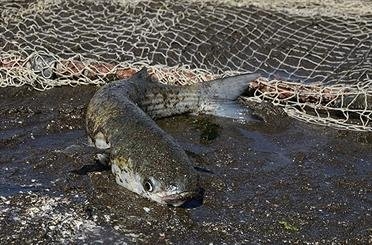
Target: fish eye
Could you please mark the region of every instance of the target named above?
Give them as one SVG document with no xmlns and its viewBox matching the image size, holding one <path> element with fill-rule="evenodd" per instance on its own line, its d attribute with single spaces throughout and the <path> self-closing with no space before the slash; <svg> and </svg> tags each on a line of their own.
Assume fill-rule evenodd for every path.
<svg viewBox="0 0 372 245">
<path fill-rule="evenodd" d="M 145 179 L 143 185 L 145 191 L 148 192 L 152 192 L 154 188 L 153 185 L 153 184 L 149 179 Z"/>
</svg>

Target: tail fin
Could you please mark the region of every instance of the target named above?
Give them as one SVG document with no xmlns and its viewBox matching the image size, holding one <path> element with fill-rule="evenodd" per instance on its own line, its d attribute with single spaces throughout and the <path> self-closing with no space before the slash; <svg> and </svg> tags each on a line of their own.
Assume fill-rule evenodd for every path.
<svg viewBox="0 0 372 245">
<path fill-rule="evenodd" d="M 256 80 L 259 76 L 259 74 L 241 74 L 243 75 L 238 75 L 214 80 L 203 84 L 205 85 L 204 90 L 206 96 L 221 100 L 228 100 L 232 101 L 237 99 L 249 86 L 249 82 Z"/>
<path fill-rule="evenodd" d="M 259 77 L 259 74 L 244 74 L 242 75 L 233 76 L 215 80 L 201 84 L 200 92 L 201 97 L 199 105 L 199 112 L 206 114 L 211 114 L 222 117 L 226 117 L 240 120 L 245 121 L 250 121 L 254 119 L 251 116 L 251 112 L 248 107 L 238 104 L 236 100 L 249 87 L 249 83 Z"/>
</svg>

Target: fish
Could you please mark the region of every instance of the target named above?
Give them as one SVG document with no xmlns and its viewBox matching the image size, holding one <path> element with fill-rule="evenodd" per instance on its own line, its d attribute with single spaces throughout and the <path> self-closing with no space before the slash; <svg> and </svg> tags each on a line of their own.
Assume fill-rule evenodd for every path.
<svg viewBox="0 0 372 245">
<path fill-rule="evenodd" d="M 257 78 L 258 74 L 244 74 L 185 86 L 167 85 L 159 82 L 144 68 L 128 79 L 112 82 L 101 87 L 93 96 L 88 105 L 86 115 L 86 129 L 89 139 L 94 146 L 109 153 L 109 164 L 118 184 L 133 192 L 158 203 L 177 207 L 194 198 L 200 194 L 200 186 L 199 175 L 195 169 L 191 160 L 176 140 L 157 125 L 154 120 L 157 119 L 186 113 L 195 114 L 201 113 L 235 117 L 243 114 L 225 113 L 230 111 L 236 100 L 248 87 L 250 81 Z"/>
</svg>

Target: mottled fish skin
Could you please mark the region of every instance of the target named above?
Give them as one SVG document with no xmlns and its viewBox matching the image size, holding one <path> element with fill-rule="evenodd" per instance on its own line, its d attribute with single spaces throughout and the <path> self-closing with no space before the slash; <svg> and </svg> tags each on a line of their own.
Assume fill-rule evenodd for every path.
<svg viewBox="0 0 372 245">
<path fill-rule="evenodd" d="M 153 80 L 145 68 L 129 79 L 111 83 L 100 88 L 90 101 L 87 112 L 86 121 L 88 135 L 97 148 L 109 148 L 112 170 L 116 177 L 117 183 L 136 193 L 160 203 L 178 206 L 199 193 L 198 175 L 195 171 L 190 160 L 184 151 L 176 141 L 156 124 L 152 119 L 187 113 L 196 113 L 212 111 L 216 101 L 220 101 L 236 99 L 246 88 L 252 79 L 256 79 L 257 75 L 242 75 L 239 79 L 227 78 L 223 80 L 233 79 L 229 91 L 222 91 L 218 80 L 189 86 L 174 86 L 161 84 Z"/>
</svg>

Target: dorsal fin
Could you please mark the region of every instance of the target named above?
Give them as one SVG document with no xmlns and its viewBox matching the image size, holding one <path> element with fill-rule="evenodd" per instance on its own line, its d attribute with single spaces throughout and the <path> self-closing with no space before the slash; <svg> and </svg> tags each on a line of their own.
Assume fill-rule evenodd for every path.
<svg viewBox="0 0 372 245">
<path fill-rule="evenodd" d="M 146 67 L 144 67 L 136 73 L 132 78 L 134 79 L 138 79 L 145 82 L 149 82 L 151 83 L 155 82 L 151 75 L 150 73 L 149 75 L 148 68 Z"/>
</svg>

